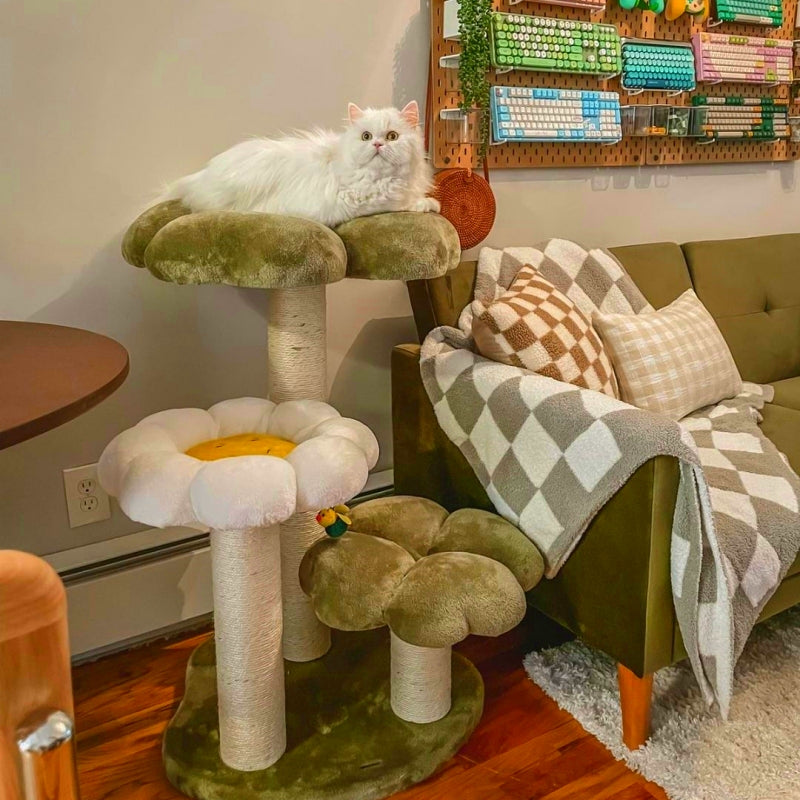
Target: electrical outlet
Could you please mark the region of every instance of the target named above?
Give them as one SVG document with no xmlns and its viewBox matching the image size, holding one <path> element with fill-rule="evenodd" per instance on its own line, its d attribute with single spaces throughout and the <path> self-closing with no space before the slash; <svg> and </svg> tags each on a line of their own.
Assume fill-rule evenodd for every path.
<svg viewBox="0 0 800 800">
<path fill-rule="evenodd" d="M 100 486 L 97 476 L 97 463 L 64 470 L 63 475 L 66 501 L 70 527 L 74 528 L 91 523 L 98 522 L 110 518 L 110 504 L 109 497 Z"/>
</svg>

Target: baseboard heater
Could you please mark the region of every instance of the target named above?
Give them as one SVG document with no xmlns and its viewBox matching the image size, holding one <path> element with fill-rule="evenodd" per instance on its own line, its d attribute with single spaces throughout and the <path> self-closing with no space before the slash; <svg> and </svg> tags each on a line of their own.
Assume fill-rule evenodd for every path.
<svg viewBox="0 0 800 800">
<path fill-rule="evenodd" d="M 71 650 L 74 664 L 92 660 L 106 654 L 205 625 L 211 620 L 212 607 L 211 568 L 208 534 L 185 528 L 171 528 L 164 530 L 147 530 L 119 538 L 45 556 L 58 572 L 66 586 L 68 599 Z M 371 475 L 363 492 L 355 499 L 356 503 L 392 494 L 393 476 L 391 469 Z"/>
</svg>

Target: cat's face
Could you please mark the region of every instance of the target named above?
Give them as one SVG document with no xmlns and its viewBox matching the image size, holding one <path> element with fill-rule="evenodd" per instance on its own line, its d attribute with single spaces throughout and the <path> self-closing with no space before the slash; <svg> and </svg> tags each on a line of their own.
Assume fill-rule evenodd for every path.
<svg viewBox="0 0 800 800">
<path fill-rule="evenodd" d="M 419 110 L 416 101 L 412 101 L 401 110 L 395 108 L 375 109 L 368 108 L 363 110 L 354 104 L 349 104 L 348 113 L 350 124 L 344 135 L 343 139 L 349 158 L 354 165 L 384 175 L 398 172 L 411 163 L 415 156 L 420 154 L 422 149 L 421 137 L 417 128 L 419 120 Z"/>
</svg>

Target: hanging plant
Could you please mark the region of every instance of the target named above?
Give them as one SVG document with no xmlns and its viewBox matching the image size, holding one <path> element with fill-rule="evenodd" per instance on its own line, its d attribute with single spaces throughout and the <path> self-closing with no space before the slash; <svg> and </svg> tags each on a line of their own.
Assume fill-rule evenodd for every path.
<svg viewBox="0 0 800 800">
<path fill-rule="evenodd" d="M 488 77 L 491 64 L 490 59 L 489 29 L 492 10 L 492 0 L 459 0 L 458 14 L 461 50 L 458 71 L 462 96 L 461 109 L 465 114 L 479 108 L 480 134 L 479 161 L 483 161 L 486 156 L 489 143 L 490 131 L 489 105 L 491 88 Z"/>
</svg>

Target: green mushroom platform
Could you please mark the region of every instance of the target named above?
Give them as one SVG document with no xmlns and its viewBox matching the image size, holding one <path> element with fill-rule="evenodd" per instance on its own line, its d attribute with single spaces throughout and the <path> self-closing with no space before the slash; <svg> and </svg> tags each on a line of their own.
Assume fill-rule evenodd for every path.
<svg viewBox="0 0 800 800">
<path fill-rule="evenodd" d="M 378 800 L 426 779 L 459 750 L 477 725 L 483 710 L 483 682 L 474 665 L 456 653 L 452 662 L 452 708 L 444 719 L 423 725 L 405 722 L 394 715 L 390 705 L 389 633 L 386 629 L 359 633 L 334 632 L 333 648 L 317 661 L 286 664 L 287 751 L 270 769 L 244 773 L 229 768 L 220 760 L 216 688 L 215 652 L 212 640 L 196 649 L 188 663 L 185 696 L 165 735 L 163 753 L 168 779 L 181 792 L 199 800 Z"/>
</svg>

